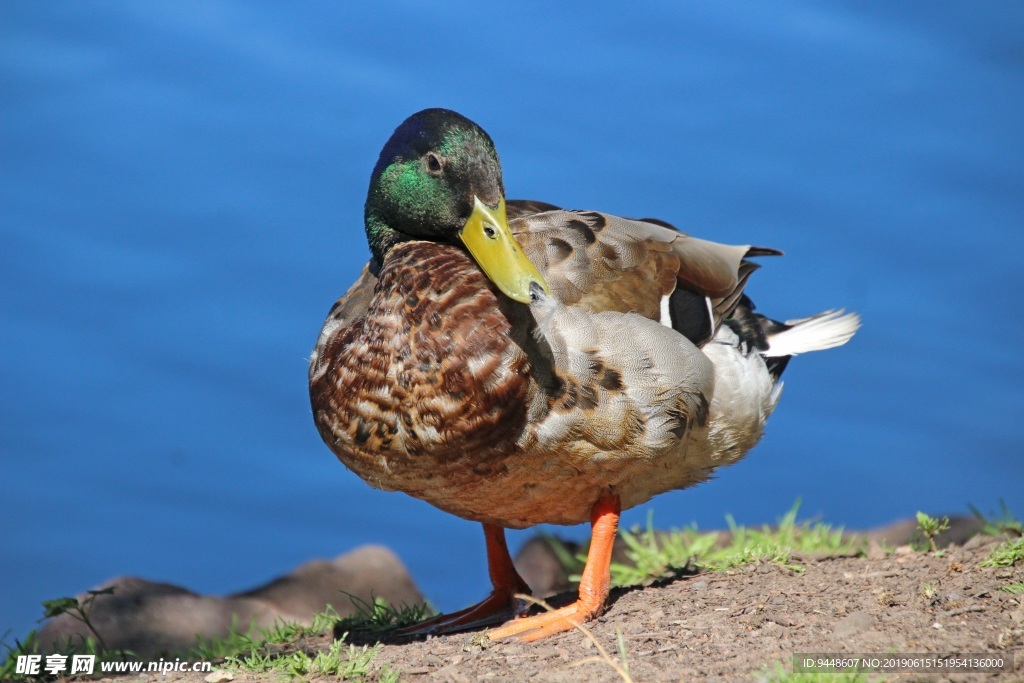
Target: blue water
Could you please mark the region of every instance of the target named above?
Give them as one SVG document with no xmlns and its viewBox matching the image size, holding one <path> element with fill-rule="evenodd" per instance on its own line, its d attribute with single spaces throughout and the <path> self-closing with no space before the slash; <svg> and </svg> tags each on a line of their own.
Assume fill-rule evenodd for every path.
<svg viewBox="0 0 1024 683">
<path fill-rule="evenodd" d="M 20 1 L 0 4 L 0 414 L 0 518 L 2 522 L 0 631 L 22 636 L 39 616 L 38 601 L 84 590 L 114 575 L 134 574 L 214 593 L 248 588 L 315 556 L 332 556 L 362 543 L 385 542 L 400 554 L 434 604 L 449 610 L 481 597 L 487 588 L 480 528 L 404 496 L 373 491 L 340 465 L 318 438 L 308 411 L 305 361 L 327 310 L 368 257 L 360 224 L 365 188 L 380 146 L 403 117 L 426 106 L 454 107 L 486 127 L 500 148 L 509 196 L 666 219 L 706 239 L 779 247 L 788 255 L 766 261 L 748 288 L 765 313 L 784 319 L 843 305 L 861 312 L 866 326 L 846 348 L 799 358 L 790 365 L 783 402 L 755 453 L 710 484 L 664 496 L 626 515 L 626 525 L 643 522 L 651 507 L 660 526 L 720 527 L 727 512 L 743 523 L 772 522 L 802 496 L 802 513 L 856 529 L 917 512 L 964 513 L 969 502 L 995 512 L 1000 498 L 1024 516 L 1024 371 L 1020 298 L 1024 285 L 1024 6 L 1010 3 L 672 3 L 554 8 L 538 1 L 495 10 L 476 3 L 281 4 L 233 1 L 81 3 Z M 560 530 L 581 539 L 585 528 Z"/>
</svg>

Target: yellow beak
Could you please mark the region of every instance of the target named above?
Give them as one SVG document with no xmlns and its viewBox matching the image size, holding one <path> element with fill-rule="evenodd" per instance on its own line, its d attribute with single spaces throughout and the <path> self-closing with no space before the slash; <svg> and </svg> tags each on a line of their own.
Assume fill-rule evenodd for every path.
<svg viewBox="0 0 1024 683">
<path fill-rule="evenodd" d="M 461 240 L 484 273 L 504 294 L 517 301 L 528 304 L 531 300 L 529 290 L 531 282 L 536 282 L 550 295 L 550 290 L 539 271 L 527 257 L 513 236 L 508 225 L 504 198 L 500 200 L 496 208 L 487 207 L 479 198 L 475 198 L 474 210 L 459 234 Z"/>
</svg>

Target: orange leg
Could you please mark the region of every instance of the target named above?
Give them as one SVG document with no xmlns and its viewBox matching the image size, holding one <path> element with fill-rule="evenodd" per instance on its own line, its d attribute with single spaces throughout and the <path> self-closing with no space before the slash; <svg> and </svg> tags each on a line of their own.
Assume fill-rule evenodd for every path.
<svg viewBox="0 0 1024 683">
<path fill-rule="evenodd" d="M 457 632 L 502 622 L 517 615 L 517 601 L 515 594 L 530 594 L 529 587 L 518 574 L 514 567 L 506 542 L 504 528 L 489 524 L 483 524 L 485 535 L 489 572 L 493 588 L 489 596 L 479 603 L 466 609 L 446 615 L 441 615 L 396 631 L 395 635 L 413 637 Z"/>
<path fill-rule="evenodd" d="M 597 616 L 604 608 L 610 587 L 610 565 L 613 545 L 617 530 L 622 505 L 617 494 L 607 494 L 599 498 L 591 511 L 592 536 L 587 560 L 580 583 L 578 601 L 565 607 L 533 616 L 516 619 L 503 626 L 489 632 L 490 639 L 496 640 L 518 635 L 521 642 L 535 641 L 554 634 L 570 630 Z"/>
</svg>

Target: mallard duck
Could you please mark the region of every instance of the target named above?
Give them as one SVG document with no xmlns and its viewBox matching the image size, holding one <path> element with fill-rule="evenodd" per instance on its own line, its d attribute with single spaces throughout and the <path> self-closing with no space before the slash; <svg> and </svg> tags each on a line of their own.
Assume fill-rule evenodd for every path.
<svg viewBox="0 0 1024 683">
<path fill-rule="evenodd" d="M 488 636 L 534 640 L 575 627 L 602 612 L 609 592 L 611 550 L 621 512 L 661 493 L 703 482 L 718 468 L 738 461 L 756 444 L 779 398 L 781 375 L 791 355 L 843 345 L 860 326 L 857 315 L 833 311 L 782 324 L 757 314 L 744 288 L 756 266 L 749 258 L 781 253 L 769 248 L 723 245 L 690 236 L 661 221 L 563 209 L 543 202 L 506 200 L 498 156 L 490 136 L 474 122 L 451 110 L 429 108 L 406 119 L 387 141 L 372 172 L 364 216 L 371 257 L 356 281 L 330 311 L 311 357 L 309 376 L 312 412 L 321 437 L 343 463 L 373 487 L 405 492 L 448 512 L 483 524 L 493 591 L 481 604 L 407 628 L 403 635 L 455 632 L 514 618 Z M 569 525 L 590 521 L 591 543 L 576 603 L 529 617 L 515 595 L 530 592 L 510 559 L 503 530 L 545 523 Z"/>
</svg>

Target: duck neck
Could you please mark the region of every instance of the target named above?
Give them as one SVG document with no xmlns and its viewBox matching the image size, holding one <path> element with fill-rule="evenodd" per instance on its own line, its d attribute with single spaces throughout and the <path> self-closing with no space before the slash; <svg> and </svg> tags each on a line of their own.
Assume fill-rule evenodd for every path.
<svg viewBox="0 0 1024 683">
<path fill-rule="evenodd" d="M 385 255 L 397 244 L 416 239 L 408 233 L 391 226 L 388 222 L 375 199 L 377 194 L 372 186 L 362 215 L 367 232 L 367 241 L 370 245 L 370 249 L 378 263 L 383 264 Z"/>
<path fill-rule="evenodd" d="M 374 257 L 378 263 L 383 264 L 385 256 L 392 247 L 401 242 L 411 239 L 409 236 L 389 226 L 380 214 L 367 204 L 364 217 L 365 228 L 369 246 Z"/>
</svg>

